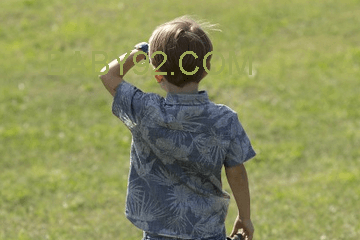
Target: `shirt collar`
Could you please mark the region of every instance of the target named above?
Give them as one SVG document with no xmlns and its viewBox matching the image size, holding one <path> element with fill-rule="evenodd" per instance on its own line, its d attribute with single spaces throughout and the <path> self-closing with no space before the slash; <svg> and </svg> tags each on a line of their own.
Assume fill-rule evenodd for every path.
<svg viewBox="0 0 360 240">
<path fill-rule="evenodd" d="M 167 93 L 167 95 L 165 99 L 166 104 L 170 104 L 189 105 L 199 105 L 208 103 L 209 101 L 208 95 L 206 91 L 204 90 L 200 91 L 198 91 L 198 94 L 181 94 Z"/>
</svg>

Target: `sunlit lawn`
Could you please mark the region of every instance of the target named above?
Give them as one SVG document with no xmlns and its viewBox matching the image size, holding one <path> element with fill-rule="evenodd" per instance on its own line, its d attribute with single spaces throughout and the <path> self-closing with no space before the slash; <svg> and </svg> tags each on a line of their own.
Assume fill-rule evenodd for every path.
<svg viewBox="0 0 360 240">
<path fill-rule="evenodd" d="M 75 239 L 141 239 L 142 233 L 125 218 L 124 211 L 131 135 L 127 128 L 111 114 L 112 99 L 97 77 L 104 55 L 98 54 L 92 59 L 93 50 L 107 53 L 107 62 L 129 50 L 138 42 L 147 41 L 152 31 L 157 25 L 185 14 L 194 14 L 213 23 L 218 23 L 222 32 L 212 32 L 211 37 L 217 54 L 212 61 L 213 71 L 219 70 L 222 64 L 220 54 L 224 56 L 224 69 L 217 74 L 209 74 L 200 85 L 200 89 L 207 90 L 211 101 L 227 105 L 237 111 L 257 153 L 257 157 L 246 163 L 251 190 L 252 217 L 255 228 L 255 240 L 282 239 L 358 240 L 360 236 L 359 196 L 360 136 L 359 90 L 360 86 L 360 1 L 253 1 L 249 2 L 229 1 L 222 3 L 215 1 L 133 1 L 129 2 L 109 1 L 2 0 L 0 4 L 0 67 L 2 77 L 0 91 L 0 239 Z M 145 91 L 166 95 L 148 70 L 143 76 L 130 72 L 126 80 Z M 236 205 L 232 200 L 226 224 L 229 233 L 236 214 Z M 239 69 L 245 61 L 244 72 L 238 73 L 234 60 L 230 74 L 231 53 L 236 53 Z M 246 58 L 247 53 L 252 55 L 252 75 L 249 75 L 249 62 Z M 63 73 L 49 76 L 49 71 L 60 71 L 62 66 Z M 50 51 L 58 54 L 51 57 L 49 62 Z M 55 62 L 56 57 L 62 59 L 62 63 Z M 230 190 L 224 178 L 225 190 Z"/>
</svg>

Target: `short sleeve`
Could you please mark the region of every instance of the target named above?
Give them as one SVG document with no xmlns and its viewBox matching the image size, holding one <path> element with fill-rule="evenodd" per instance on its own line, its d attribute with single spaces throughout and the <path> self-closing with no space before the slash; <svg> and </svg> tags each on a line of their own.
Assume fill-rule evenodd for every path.
<svg viewBox="0 0 360 240">
<path fill-rule="evenodd" d="M 112 107 L 112 111 L 114 115 L 118 117 L 130 130 L 134 127 L 140 122 L 143 112 L 148 94 L 141 91 L 141 90 L 127 82 L 123 80 L 118 86 L 116 90 Z"/>
<path fill-rule="evenodd" d="M 225 159 L 224 164 L 225 167 L 232 167 L 245 162 L 254 157 L 256 154 L 247 135 L 240 122 L 239 121 L 237 114 L 235 114 L 235 115 L 232 119 L 230 130 L 231 140 Z"/>
</svg>

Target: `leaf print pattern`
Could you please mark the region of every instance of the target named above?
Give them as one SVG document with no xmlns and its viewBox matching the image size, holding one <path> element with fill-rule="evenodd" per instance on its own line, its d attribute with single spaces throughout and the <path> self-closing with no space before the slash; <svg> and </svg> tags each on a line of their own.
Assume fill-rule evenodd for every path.
<svg viewBox="0 0 360 240">
<path fill-rule="evenodd" d="M 213 230 L 218 229 L 218 226 L 221 225 L 221 221 L 222 222 L 219 216 L 220 215 L 209 215 L 209 217 L 198 222 L 197 223 L 194 227 L 194 230 L 195 234 L 199 236 L 204 235 L 211 233 L 213 235 L 217 235 L 218 233 L 222 231 L 215 231 Z"/>
<path fill-rule="evenodd" d="M 138 155 L 145 159 L 149 157 L 151 150 L 149 146 L 145 143 L 142 141 L 138 141 L 137 140 L 137 139 L 141 139 L 141 135 L 140 134 L 134 135 L 136 134 L 132 135 L 134 136 L 135 141 L 137 141 L 134 145 L 134 149 Z M 132 131 L 135 133 L 138 133 L 138 131 Z"/>
<path fill-rule="evenodd" d="M 130 180 L 128 185 L 128 189 L 127 202 L 129 202 L 128 206 L 130 206 L 129 204 L 133 205 L 131 204 L 137 203 L 142 201 L 144 189 L 139 185 L 133 183 L 134 180 Z"/>
<path fill-rule="evenodd" d="M 230 137 L 222 134 L 215 134 L 214 129 L 210 129 L 208 134 L 204 134 L 200 133 L 192 140 L 197 149 L 199 153 L 197 158 L 199 162 L 203 164 L 207 167 L 219 167 L 219 162 L 221 166 L 223 161 L 218 161 L 224 159 L 226 153 L 230 143 Z"/>
<path fill-rule="evenodd" d="M 156 146 L 162 151 L 167 153 L 172 156 L 173 156 L 173 158 L 178 160 L 187 161 L 190 151 L 191 147 L 187 147 L 184 145 L 179 146 L 181 147 L 176 147 L 175 143 L 172 141 L 171 140 L 171 139 L 160 138 L 156 140 Z"/>
<path fill-rule="evenodd" d="M 188 216 L 185 216 L 171 215 L 168 220 L 165 224 L 164 226 L 166 227 L 168 232 L 174 233 L 181 232 L 185 232 L 187 228 L 187 225 L 189 225 L 190 221 L 187 217 Z M 170 234 L 173 235 L 175 234 Z"/>
<path fill-rule="evenodd" d="M 129 178 L 126 202 L 126 216 L 134 225 L 143 230 L 161 235 L 186 239 L 207 238 L 220 234 L 225 240 L 225 221 L 230 199 L 229 194 L 222 189 L 221 178 L 221 170 L 223 166 L 230 167 L 240 164 L 252 158 L 255 153 L 248 138 L 237 117 L 237 113 L 227 106 L 220 104 L 215 104 L 209 100 L 206 91 L 200 91 L 196 94 L 174 94 L 168 93 L 165 99 L 154 93 L 145 93 L 129 83 L 122 81 L 117 89 L 112 108 L 113 112 L 126 126 L 131 132 L 133 137 L 131 145 Z"/>
<path fill-rule="evenodd" d="M 166 215 L 166 213 L 165 209 L 161 209 L 156 201 L 150 199 L 145 197 L 147 195 L 143 193 L 143 197 L 141 201 L 129 202 L 127 206 L 127 214 L 131 215 L 133 219 L 134 218 L 141 222 L 150 222 L 162 217 Z"/>
<path fill-rule="evenodd" d="M 173 186 L 177 181 L 177 176 L 174 174 L 166 170 L 166 168 L 159 167 L 159 169 L 158 171 L 153 173 L 149 178 L 152 181 L 159 185 L 169 187 L 169 186 Z"/>
<path fill-rule="evenodd" d="M 174 211 L 176 214 L 181 216 L 182 215 L 187 211 L 188 206 L 187 202 L 188 202 L 191 196 L 192 192 L 186 186 L 182 185 L 177 185 L 179 186 L 173 186 L 173 188 L 171 192 L 170 190 L 169 196 L 167 200 L 169 200 L 169 202 L 171 202 L 170 206 L 170 210 Z"/>
<path fill-rule="evenodd" d="M 220 117 L 213 126 L 217 128 L 218 129 L 223 128 L 229 126 L 229 119 L 230 121 L 233 116 L 233 113 L 229 112 L 224 115 L 220 116 Z"/>
<path fill-rule="evenodd" d="M 148 163 L 141 164 L 137 161 L 135 161 L 133 162 L 133 166 L 135 170 L 139 177 L 143 177 L 144 178 L 151 172 L 152 168 L 153 165 L 156 160 L 157 159 L 154 159 Z"/>
</svg>

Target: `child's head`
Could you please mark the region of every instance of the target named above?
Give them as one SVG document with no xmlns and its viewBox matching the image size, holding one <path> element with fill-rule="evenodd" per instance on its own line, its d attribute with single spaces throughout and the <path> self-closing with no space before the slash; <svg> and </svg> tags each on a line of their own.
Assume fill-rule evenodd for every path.
<svg viewBox="0 0 360 240">
<path fill-rule="evenodd" d="M 167 60 L 164 62 L 164 56 L 160 54 L 155 55 L 151 60 L 151 63 L 156 67 L 160 66 L 159 71 L 168 73 L 164 76 L 169 83 L 181 88 L 190 82 L 199 83 L 202 78 L 203 78 L 205 70 L 203 64 L 203 60 L 206 54 L 212 51 L 213 47 L 210 39 L 201 27 L 201 25 L 190 18 L 186 16 L 184 16 L 158 26 L 154 31 L 149 41 L 149 55 L 151 56 L 155 51 L 160 51 L 167 55 Z M 196 54 L 197 58 L 188 53 L 181 59 L 183 71 L 180 69 L 179 62 L 182 55 L 188 51 Z M 210 63 L 211 55 L 207 57 L 207 68 L 210 69 Z M 189 73 L 194 71 L 198 66 L 198 69 L 196 73 L 188 75 L 184 73 L 185 71 Z"/>
</svg>

